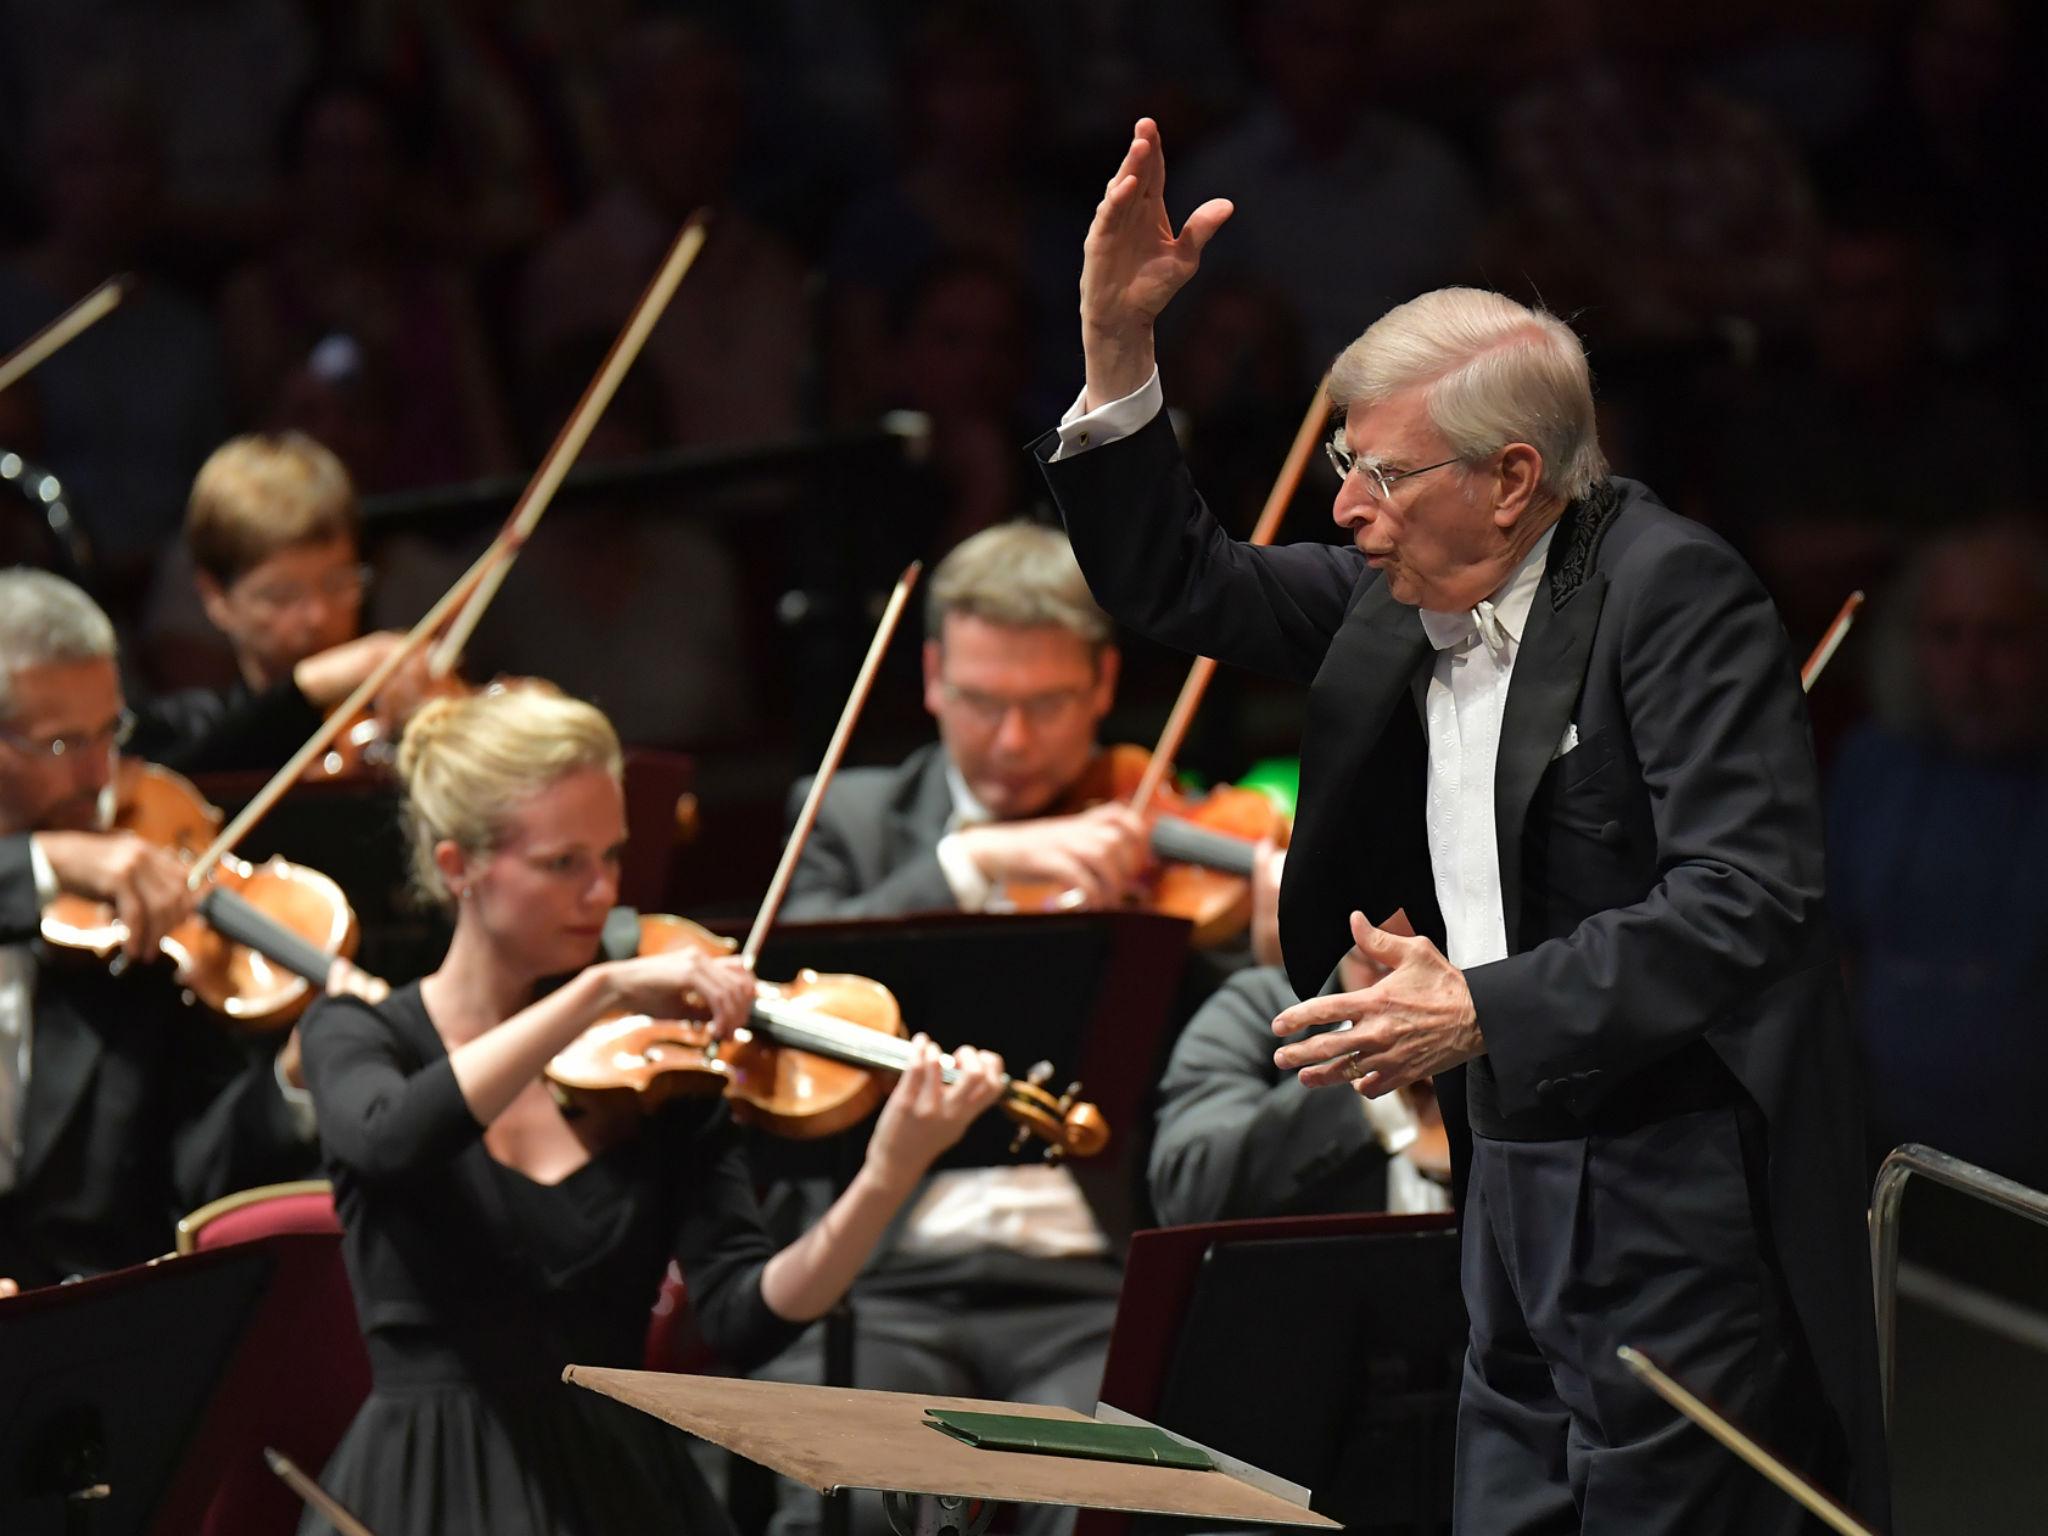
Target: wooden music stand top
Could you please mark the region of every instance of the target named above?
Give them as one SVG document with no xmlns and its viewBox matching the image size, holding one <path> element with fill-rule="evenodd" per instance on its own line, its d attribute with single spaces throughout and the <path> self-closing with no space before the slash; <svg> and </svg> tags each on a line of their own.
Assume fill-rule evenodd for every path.
<svg viewBox="0 0 2048 1536">
<path fill-rule="evenodd" d="M 925 1421 L 925 1409 L 938 1407 L 1061 1419 L 1084 1419 L 1072 1409 L 961 1398 L 571 1365 L 564 1380 L 619 1400 L 825 1494 L 849 1488 L 1015 1502 L 1071 1505 L 1229 1522 L 1338 1529 L 1338 1523 L 1219 1469 L 1202 1471 L 1051 1455 L 980 1450 L 933 1428 Z"/>
</svg>

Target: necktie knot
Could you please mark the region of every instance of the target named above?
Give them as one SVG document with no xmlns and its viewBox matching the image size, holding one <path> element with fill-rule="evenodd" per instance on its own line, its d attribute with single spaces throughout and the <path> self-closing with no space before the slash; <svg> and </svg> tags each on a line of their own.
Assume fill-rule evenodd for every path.
<svg viewBox="0 0 2048 1536">
<path fill-rule="evenodd" d="M 1477 641 L 1483 641 L 1496 658 L 1505 658 L 1509 643 L 1509 637 L 1492 601 L 1484 598 L 1473 609 L 1456 612 L 1419 610 L 1425 632 L 1434 648 L 1440 650 L 1463 651 Z"/>
</svg>

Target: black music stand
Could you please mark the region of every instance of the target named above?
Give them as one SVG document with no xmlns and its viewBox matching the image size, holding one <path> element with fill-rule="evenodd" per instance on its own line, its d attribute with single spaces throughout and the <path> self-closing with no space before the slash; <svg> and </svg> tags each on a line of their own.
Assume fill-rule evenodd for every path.
<svg viewBox="0 0 2048 1536">
<path fill-rule="evenodd" d="M 0 1303 L 0 1527 L 11 1536 L 142 1536 L 154 1528 L 158 1509 L 271 1276 L 274 1256 L 253 1245 L 123 1271 L 72 1285 L 43 1288 Z"/>
<path fill-rule="evenodd" d="M 1448 1529 L 1456 1405 L 1467 1327 L 1459 1284 L 1458 1235 L 1452 1215 L 1360 1215 L 1234 1222 L 1142 1232 L 1132 1242 L 1102 1393 L 1104 1402 L 1315 1491 L 1311 1507 L 1357 1531 L 1430 1533 Z M 1357 1300 L 1308 1340 L 1287 1329 L 1290 1303 L 1304 1297 Z M 1131 1527 L 1123 1517 L 1088 1511 L 1076 1536 L 1120 1536 Z"/>
</svg>

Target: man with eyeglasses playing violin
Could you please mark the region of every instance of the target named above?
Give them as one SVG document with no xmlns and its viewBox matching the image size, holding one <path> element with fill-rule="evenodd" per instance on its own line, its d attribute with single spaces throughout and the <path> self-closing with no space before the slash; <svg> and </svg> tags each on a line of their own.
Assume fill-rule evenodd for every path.
<svg viewBox="0 0 2048 1536">
<path fill-rule="evenodd" d="M 132 720 L 124 706 L 111 622 L 81 590 L 46 571 L 0 570 L 0 1278 L 0 1293 L 140 1262 L 170 1249 L 176 1216 L 235 1188 L 300 1175 L 313 1161 L 309 1124 L 287 1104 L 268 1053 L 246 1054 L 208 1019 L 181 1003 L 168 965 L 134 963 L 117 973 L 105 963 L 61 958 L 39 942 L 42 909 L 62 892 L 111 903 L 128 931 L 126 956 L 140 962 L 157 954 L 160 939 L 193 909 L 182 866 L 170 853 L 126 831 L 104 831 L 103 803 Z"/>
<path fill-rule="evenodd" d="M 1032 882 L 1072 893 L 1071 904 L 1095 909 L 1115 905 L 1144 866 L 1146 830 L 1140 817 L 1115 804 L 1065 814 L 1055 810 L 1096 758 L 1098 726 L 1114 702 L 1119 660 L 1108 619 L 1094 603 L 1063 534 L 1021 521 L 988 529 L 962 542 L 941 562 L 930 581 L 923 662 L 926 704 L 941 737 L 894 769 L 849 770 L 837 776 L 795 873 L 783 914 L 789 918 L 893 916 L 917 912 L 1003 910 L 1007 882 Z"/>
<path fill-rule="evenodd" d="M 355 491 L 346 470 L 333 452 L 301 433 L 235 437 L 215 451 L 200 469 L 189 499 L 184 535 L 203 611 L 232 647 L 238 678 L 227 688 L 192 688 L 157 696 L 138 707 L 137 744 L 139 754 L 182 772 L 265 770 L 280 766 L 391 651 L 401 637 L 389 632 L 359 634 L 365 580 Z M 394 690 L 415 686 L 422 663 L 413 663 L 390 685 Z"/>
<path fill-rule="evenodd" d="M 1101 909 L 1118 903 L 1147 860 L 1144 822 L 1120 803 L 1070 812 L 1060 805 L 1097 758 L 1097 729 L 1113 703 L 1119 660 L 1107 618 L 1094 603 L 1064 535 L 1049 527 L 1012 522 L 967 538 L 939 564 L 928 587 L 923 696 L 941 737 L 895 767 L 842 770 L 826 795 L 782 908 L 785 918 L 891 917 L 929 911 L 1005 911 L 1010 881 L 1070 894 L 1069 904 Z M 1086 1413 L 1094 1404 L 1121 1274 L 1106 1237 L 1066 1169 L 1043 1166 L 949 1170 L 926 1180 L 856 1286 L 856 1386 L 1066 1404 Z M 815 1329 L 763 1373 L 780 1380 L 820 1380 L 823 1342 Z M 817 1499 L 786 1484 L 772 1536 L 799 1536 L 816 1525 Z M 1018 1528 L 1032 1536 L 1066 1528 L 1069 1510 L 1024 1506 Z M 884 1529 L 878 1499 L 860 1497 L 852 1512 L 860 1536 Z M 830 1191 L 809 1189 L 799 1198 L 818 1208 Z M 792 814 L 808 784 L 792 792 Z"/>
</svg>

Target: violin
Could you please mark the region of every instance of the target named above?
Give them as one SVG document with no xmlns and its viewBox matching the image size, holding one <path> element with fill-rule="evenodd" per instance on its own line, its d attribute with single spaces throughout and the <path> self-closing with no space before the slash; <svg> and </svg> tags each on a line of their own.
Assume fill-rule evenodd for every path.
<svg viewBox="0 0 2048 1536">
<path fill-rule="evenodd" d="M 289 1027 L 314 998 L 337 985 L 375 1002 L 389 987 L 350 964 L 359 938 L 356 917 L 340 887 L 325 874 L 274 857 L 260 865 L 225 856 L 209 871 L 197 909 L 161 940 L 188 995 L 243 1030 L 261 1033 Z M 110 788 L 114 801 L 111 829 L 129 831 L 190 861 L 217 833 L 223 817 L 186 778 L 160 766 L 123 757 Z M 66 893 L 43 908 L 40 934 L 49 945 L 108 959 L 117 956 L 128 933 L 109 903 Z"/>
<path fill-rule="evenodd" d="M 1194 926 L 1191 941 L 1198 947 L 1214 946 L 1242 932 L 1251 918 L 1251 876 L 1259 842 L 1283 837 L 1289 823 L 1281 808 L 1265 792 L 1224 784 L 1192 798 L 1166 780 L 1152 794 L 1149 846 L 1157 864 L 1143 879 L 1137 899 L 1149 910 L 1187 919 Z M 1105 748 L 1048 814 L 1074 814 L 1111 801 L 1131 802 L 1153 767 L 1153 753 L 1130 743 Z M 1007 882 L 998 899 L 1018 912 L 1059 910 L 1067 893 L 1048 882 Z"/>
<path fill-rule="evenodd" d="M 794 1139 L 815 1139 L 847 1129 L 874 1111 L 912 1057 L 899 1006 L 887 988 L 867 977 L 804 970 L 790 983 L 759 982 L 749 1026 L 731 1041 L 718 1042 L 706 1022 L 620 1015 L 596 1023 L 548 1064 L 545 1074 L 559 1102 L 572 1112 L 631 1095 L 647 1111 L 676 1095 L 724 1095 L 739 1121 Z M 1095 1105 L 1078 1100 L 1078 1083 L 1056 1097 L 1045 1086 L 1053 1071 L 1043 1062 L 1026 1078 L 1007 1081 L 999 1106 L 1019 1126 L 1014 1151 L 1036 1138 L 1047 1144 L 1047 1160 L 1094 1156 L 1106 1145 L 1110 1129 Z M 639 916 L 641 955 L 691 948 L 709 956 L 729 955 L 737 945 L 681 917 L 643 914 Z M 956 1080 L 951 1056 L 940 1061 L 946 1082 Z"/>
</svg>

